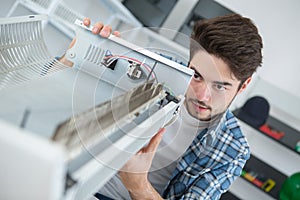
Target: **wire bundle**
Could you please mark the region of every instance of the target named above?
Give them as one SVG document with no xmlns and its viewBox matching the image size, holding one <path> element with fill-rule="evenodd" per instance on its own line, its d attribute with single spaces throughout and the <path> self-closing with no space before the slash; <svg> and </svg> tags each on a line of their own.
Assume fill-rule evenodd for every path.
<svg viewBox="0 0 300 200">
<path fill-rule="evenodd" d="M 112 64 L 115 60 L 119 59 L 123 59 L 128 61 L 130 62 L 134 62 L 139 64 L 145 68 L 151 75 L 153 79 L 157 79 L 157 78 L 154 71 L 150 69 L 152 68 L 143 61 L 140 61 L 134 58 L 129 57 L 120 55 L 107 55 L 109 56 L 105 56 L 104 59 L 106 61 L 106 65 L 108 66 Z"/>
</svg>

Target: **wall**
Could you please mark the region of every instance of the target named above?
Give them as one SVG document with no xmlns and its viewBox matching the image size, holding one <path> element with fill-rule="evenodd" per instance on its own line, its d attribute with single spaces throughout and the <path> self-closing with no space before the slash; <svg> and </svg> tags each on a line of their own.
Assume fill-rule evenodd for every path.
<svg viewBox="0 0 300 200">
<path fill-rule="evenodd" d="M 300 97 L 300 78 L 298 78 L 300 71 L 299 47 L 300 43 L 300 24 L 298 20 L 300 19 L 300 14 L 298 11 L 300 4 L 300 0 L 279 0 L 275 1 L 271 0 L 215 0 L 238 13 L 251 18 L 258 27 L 264 41 L 264 45 L 263 56 L 264 54 L 263 67 L 259 71 L 259 75 L 265 80 L 278 87 L 288 92 Z"/>
</svg>

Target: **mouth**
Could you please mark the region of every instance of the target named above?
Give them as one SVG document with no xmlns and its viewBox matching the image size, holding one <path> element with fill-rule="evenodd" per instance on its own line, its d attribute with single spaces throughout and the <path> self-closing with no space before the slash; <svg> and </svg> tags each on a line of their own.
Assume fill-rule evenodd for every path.
<svg viewBox="0 0 300 200">
<path fill-rule="evenodd" d="M 209 106 L 202 104 L 204 103 L 192 101 L 193 106 L 197 112 L 202 112 L 209 111 L 211 108 Z"/>
</svg>

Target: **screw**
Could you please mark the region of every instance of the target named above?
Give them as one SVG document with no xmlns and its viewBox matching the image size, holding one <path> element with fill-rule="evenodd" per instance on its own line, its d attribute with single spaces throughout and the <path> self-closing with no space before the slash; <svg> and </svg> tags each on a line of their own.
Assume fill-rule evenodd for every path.
<svg viewBox="0 0 300 200">
<path fill-rule="evenodd" d="M 72 59 L 73 58 L 75 57 L 75 53 L 71 52 L 70 51 L 69 55 Z"/>
</svg>

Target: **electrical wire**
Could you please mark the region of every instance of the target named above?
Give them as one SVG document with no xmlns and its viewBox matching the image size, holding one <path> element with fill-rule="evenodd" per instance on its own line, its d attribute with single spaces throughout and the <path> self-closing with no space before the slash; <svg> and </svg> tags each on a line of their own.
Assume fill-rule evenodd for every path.
<svg viewBox="0 0 300 200">
<path fill-rule="evenodd" d="M 157 62 L 154 63 L 153 67 L 151 69 L 150 73 L 149 73 L 148 77 L 147 77 L 146 82 L 148 82 L 151 74 L 153 75 L 154 70 L 157 64 Z M 157 79 L 156 80 L 157 80 Z M 158 81 L 157 82 L 158 82 Z"/>
<path fill-rule="evenodd" d="M 104 59 L 107 59 L 106 63 L 107 63 L 106 65 L 108 66 L 114 62 L 115 60 L 119 59 L 123 59 L 128 61 L 135 62 L 139 64 L 145 68 L 149 73 L 149 75 L 153 75 L 152 76 L 158 83 L 157 77 L 154 71 L 145 63 L 138 60 L 137 59 L 125 56 L 115 55 L 108 55 L 110 56 L 105 56 Z M 147 79 L 149 79 L 148 77 Z"/>
</svg>

